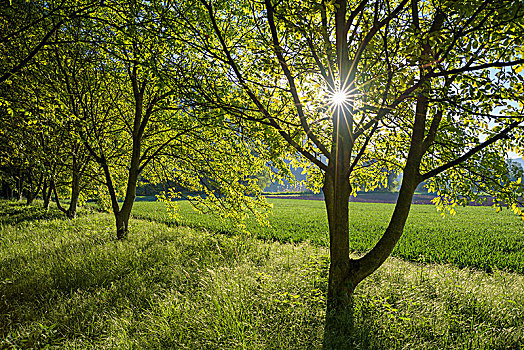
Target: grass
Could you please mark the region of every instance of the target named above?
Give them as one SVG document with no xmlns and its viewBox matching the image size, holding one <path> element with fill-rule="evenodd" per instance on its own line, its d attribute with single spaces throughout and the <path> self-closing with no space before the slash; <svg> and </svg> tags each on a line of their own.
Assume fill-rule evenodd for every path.
<svg viewBox="0 0 524 350">
<path fill-rule="evenodd" d="M 115 241 L 112 215 L 82 210 L 78 219 L 68 220 L 57 217 L 25 216 L 25 221 L 4 219 L 0 233 L 0 349 L 7 349 L 291 349 L 320 349 L 322 343 L 328 259 L 326 247 L 308 243 L 290 244 L 233 234 L 223 235 L 209 230 L 171 226 L 153 221 L 132 219 L 130 239 L 122 242 Z M 354 329 L 346 334 L 344 349 L 518 349 L 524 345 L 524 276 L 493 269 L 491 273 L 434 264 L 421 264 L 390 258 L 382 267 L 359 286 L 355 296 Z M 20 205 L 0 201 L 0 214 Z"/>
<path fill-rule="evenodd" d="M 317 278 L 310 278 L 317 270 L 307 268 L 309 261 L 324 253 L 318 248 L 304 245 L 298 246 L 265 243 L 242 237 L 229 237 L 186 228 L 170 228 L 162 224 L 137 220 L 131 222 L 133 234 L 127 242 L 113 241 L 113 217 L 103 213 L 86 213 L 74 221 L 57 219 L 27 221 L 3 227 L 0 238 L 0 348 L 13 349 L 21 348 L 142 349 L 152 348 L 205 349 L 318 347 L 321 340 L 323 300 L 309 297 L 318 294 Z"/>
<path fill-rule="evenodd" d="M 459 208 L 456 216 L 448 215 L 442 218 L 433 205 L 413 205 L 412 209 L 401 240 L 392 255 L 408 260 L 425 263 L 451 264 L 458 267 L 472 267 L 489 272 L 495 269 L 500 269 L 524 273 L 524 222 L 507 210 L 497 213 L 490 207 L 471 207 Z M 259 225 L 253 220 L 247 222 L 247 228 L 259 239 L 291 243 L 308 242 L 317 246 L 328 246 L 328 228 L 324 203 L 320 201 L 287 199 L 268 199 L 275 206 L 269 217 L 270 226 L 266 227 Z M 383 233 L 393 210 L 393 204 L 370 203 L 354 203 L 350 204 L 350 222 L 351 226 L 350 245 L 356 254 L 370 249 Z M 202 215 L 194 211 L 188 202 L 180 201 L 181 220 L 178 225 L 204 229 L 216 232 L 226 233 L 236 230 L 230 223 L 224 222 L 211 215 Z M 133 214 L 140 218 L 174 224 L 161 202 L 139 202 L 134 205 Z"/>
</svg>

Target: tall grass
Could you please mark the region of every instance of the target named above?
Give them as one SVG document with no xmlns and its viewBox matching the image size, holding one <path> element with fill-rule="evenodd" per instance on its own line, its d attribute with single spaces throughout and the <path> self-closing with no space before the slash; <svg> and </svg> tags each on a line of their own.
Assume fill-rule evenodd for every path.
<svg viewBox="0 0 524 350">
<path fill-rule="evenodd" d="M 258 240 L 250 236 L 218 234 L 207 230 L 168 226 L 154 221 L 132 220 L 130 239 L 121 243 L 114 240 L 113 217 L 107 213 L 84 212 L 75 220 L 33 218 L 29 215 L 15 223 L 4 222 L 0 234 L 0 349 L 11 349 L 320 349 L 322 344 L 328 259 L 326 248 L 307 243 L 293 244 Z M 358 287 L 355 299 L 355 328 L 346 334 L 342 344 L 347 349 L 516 349 L 524 347 L 524 281 L 522 275 L 495 270 L 490 274 L 451 266 L 414 264 L 393 258 Z"/>
</svg>

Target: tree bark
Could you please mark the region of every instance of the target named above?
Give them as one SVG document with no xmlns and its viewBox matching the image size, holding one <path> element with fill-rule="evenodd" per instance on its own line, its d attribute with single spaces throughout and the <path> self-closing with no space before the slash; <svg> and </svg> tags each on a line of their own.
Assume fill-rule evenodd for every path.
<svg viewBox="0 0 524 350">
<path fill-rule="evenodd" d="M 60 199 L 57 192 L 56 188 L 56 184 L 54 180 L 51 180 L 51 185 L 50 185 L 53 191 L 55 198 L 55 202 L 59 210 L 66 214 L 67 210 L 61 205 Z"/>
<path fill-rule="evenodd" d="M 77 210 L 78 202 L 80 194 L 80 166 L 77 159 L 76 155 L 73 155 L 72 166 L 71 194 L 70 203 L 69 207 L 66 211 L 66 216 L 70 219 L 76 218 L 77 214 Z"/>
<path fill-rule="evenodd" d="M 129 220 L 136 195 L 136 190 L 139 172 L 139 160 L 140 150 L 138 147 L 138 151 L 133 151 L 129 172 L 125 198 L 121 208 L 118 202 L 116 192 L 112 180 L 108 165 L 102 159 L 102 166 L 106 179 L 106 183 L 111 199 L 112 205 L 112 209 L 115 219 L 117 238 L 119 240 L 127 239 L 129 232 Z"/>
<path fill-rule="evenodd" d="M 37 185 L 37 187 L 33 192 L 33 178 L 31 175 L 31 171 L 28 176 L 29 178 L 29 187 L 27 191 L 26 198 L 26 205 L 31 205 L 36 197 L 37 197 L 41 189 L 43 180 L 43 176 L 41 176 Z"/>
<path fill-rule="evenodd" d="M 43 208 L 46 210 L 48 210 L 50 205 L 50 201 L 52 192 L 52 188 L 51 183 L 50 181 L 49 183 L 47 179 L 45 179 L 43 185 L 42 193 L 43 203 Z"/>
<path fill-rule="evenodd" d="M 126 239 L 128 238 L 129 230 L 129 226 L 128 224 L 130 216 L 130 211 L 121 211 L 117 213 L 116 212 L 115 217 L 117 232 L 117 239 L 120 240 Z"/>
<path fill-rule="evenodd" d="M 351 191 L 351 187 L 347 177 L 340 182 L 337 178 L 337 172 L 335 168 L 329 168 L 325 175 L 323 190 L 328 219 L 330 243 L 330 259 L 327 298 L 327 306 L 324 331 L 324 349 L 331 349 L 341 348 L 352 328 L 352 297 L 355 286 L 351 282 L 351 260 L 349 254 L 349 199 Z"/>
<path fill-rule="evenodd" d="M 348 279 L 350 271 L 349 242 L 349 197 L 351 191 L 349 181 L 336 182 L 333 172 L 327 172 L 325 178 L 323 189 L 328 218 L 330 241 L 330 262 L 327 299 L 327 312 L 330 313 L 336 310 L 346 308 L 350 303 L 350 297 L 354 288 L 348 284 Z"/>
<path fill-rule="evenodd" d="M 140 166 L 141 162 L 141 144 L 144 131 L 152 112 L 154 103 L 154 99 L 150 101 L 144 113 L 144 96 L 146 84 L 146 79 L 139 85 L 137 77 L 137 66 L 134 66 L 129 72 L 129 77 L 132 84 L 135 103 L 132 138 L 132 151 L 125 197 L 124 202 L 119 211 L 114 211 L 117 230 L 117 240 L 127 239 L 129 231 L 128 224 L 132 209 L 136 196 L 136 190 L 138 178 L 141 170 Z"/>
<path fill-rule="evenodd" d="M 383 236 L 370 252 L 358 259 L 351 259 L 349 255 L 350 251 L 349 242 L 349 199 L 351 192 L 349 181 L 334 183 L 333 177 L 327 172 L 323 189 L 328 218 L 330 238 L 330 262 L 327 297 L 327 307 L 324 334 L 324 349 L 337 349 L 346 346 L 353 327 L 353 293 L 358 284 L 377 269 L 389 256 L 402 234 L 409 213 L 414 192 L 419 182 L 418 167 L 410 167 L 417 173 L 409 174 L 410 170 L 407 166 L 407 173 L 404 177 L 395 208 L 389 224 Z"/>
<path fill-rule="evenodd" d="M 23 178 L 22 173 L 20 170 L 19 173 L 17 184 L 17 189 L 18 201 L 22 201 L 23 197 Z"/>
<path fill-rule="evenodd" d="M 118 212 L 115 213 L 115 217 L 117 230 L 117 239 L 121 240 L 126 238 L 127 240 L 129 231 L 128 224 L 132 209 L 136 196 L 136 190 L 139 173 L 140 159 L 140 141 L 136 140 L 133 144 L 133 152 L 129 172 L 125 198 L 121 208 Z"/>
</svg>

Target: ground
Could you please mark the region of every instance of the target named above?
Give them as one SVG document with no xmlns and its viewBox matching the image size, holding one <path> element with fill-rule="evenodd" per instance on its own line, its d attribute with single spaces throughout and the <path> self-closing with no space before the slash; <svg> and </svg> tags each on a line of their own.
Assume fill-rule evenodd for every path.
<svg viewBox="0 0 524 350">
<path fill-rule="evenodd" d="M 290 243 L 258 238 L 252 235 L 172 225 L 153 218 L 132 219 L 130 239 L 122 243 L 113 239 L 113 217 L 109 214 L 83 209 L 78 219 L 66 220 L 55 212 L 41 213 L 37 207 L 25 208 L 22 204 L 1 202 L 0 211 L 12 214 L 1 216 L 0 247 L 0 348 L 13 349 L 46 348 L 69 349 L 146 349 L 151 348 L 200 349 L 316 349 L 322 346 L 328 254 L 325 246 L 305 241 Z M 347 333 L 346 343 L 350 349 L 517 349 L 524 347 L 524 279 L 521 274 L 494 269 L 489 272 L 447 264 L 418 263 L 392 257 L 374 274 L 360 285 L 355 295 L 354 328 Z M 156 215 L 155 203 L 143 202 L 142 210 Z M 274 210 L 290 205 L 292 201 L 276 201 Z M 314 208 L 306 208 L 305 212 L 315 212 Z M 375 205 L 363 203 L 364 208 Z"/>
</svg>

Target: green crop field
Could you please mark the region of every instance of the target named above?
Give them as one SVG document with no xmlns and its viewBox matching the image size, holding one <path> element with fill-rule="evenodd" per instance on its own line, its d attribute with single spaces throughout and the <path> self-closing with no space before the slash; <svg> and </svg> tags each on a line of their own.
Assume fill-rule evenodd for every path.
<svg viewBox="0 0 524 350">
<path fill-rule="evenodd" d="M 449 263 L 459 267 L 471 267 L 489 271 L 500 269 L 524 273 L 524 221 L 507 210 L 497 213 L 491 207 L 473 207 L 459 208 L 456 215 L 447 215 L 443 218 L 432 205 L 413 205 L 402 239 L 392 254 L 398 257 L 419 262 Z M 253 219 L 247 222 L 248 231 L 254 234 L 258 238 L 283 242 L 297 242 L 308 241 L 315 245 L 326 246 L 328 239 L 328 229 L 324 203 L 320 201 L 287 199 L 269 199 L 274 206 L 268 218 L 270 226 L 259 226 Z M 370 249 L 387 227 L 388 221 L 393 209 L 393 204 L 373 203 L 354 203 L 350 204 L 350 218 L 351 230 L 350 243 L 353 250 L 357 253 Z M 215 232 L 229 232 L 235 229 L 231 224 L 220 220 L 212 215 L 203 215 L 194 211 L 188 202 L 179 202 L 181 216 L 178 225 L 205 229 Z M 136 217 L 163 222 L 173 223 L 161 202 L 136 202 L 133 212 Z"/>
</svg>

